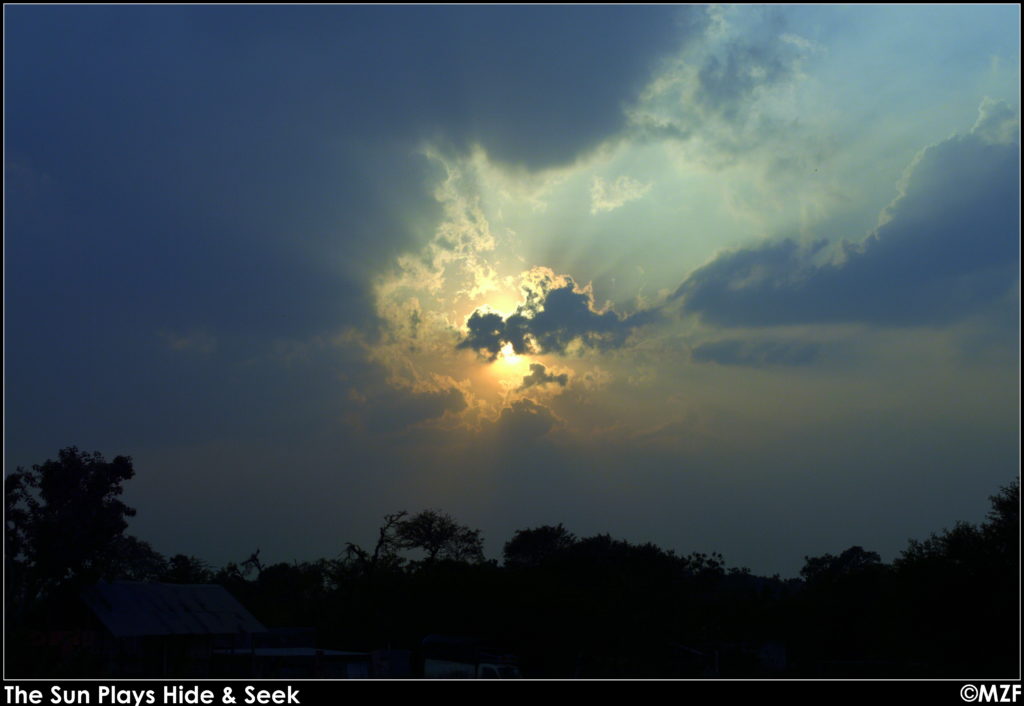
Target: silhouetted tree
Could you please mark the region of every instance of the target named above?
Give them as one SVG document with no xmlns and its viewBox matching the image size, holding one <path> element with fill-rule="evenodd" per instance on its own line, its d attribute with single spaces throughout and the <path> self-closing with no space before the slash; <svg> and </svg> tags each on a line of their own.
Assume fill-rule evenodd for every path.
<svg viewBox="0 0 1024 706">
<path fill-rule="evenodd" d="M 213 582 L 229 588 L 244 585 L 246 581 L 245 577 L 237 564 L 233 562 L 230 562 L 223 567 L 219 569 L 214 573 L 212 578 Z"/>
<path fill-rule="evenodd" d="M 183 554 L 176 554 L 168 560 L 160 578 L 163 582 L 185 584 L 201 584 L 210 583 L 214 576 L 206 563 L 194 556 L 187 556 Z"/>
<path fill-rule="evenodd" d="M 999 572 L 1011 569 L 1019 563 L 1019 480 L 1015 480 L 1012 484 L 1001 489 L 997 495 L 990 497 L 992 507 L 987 516 L 988 521 L 979 527 L 966 522 L 957 522 L 953 528 L 932 535 L 924 541 L 911 540 L 897 563 L 904 567 L 914 564 L 930 563 L 973 570 L 990 570 Z"/>
<path fill-rule="evenodd" d="M 331 587 L 329 561 L 320 560 L 313 562 L 278 563 L 264 566 L 253 588 L 252 608 L 270 626 L 309 625 L 322 620 L 322 603 Z"/>
<path fill-rule="evenodd" d="M 5 542 L 8 566 L 13 569 L 17 586 L 8 585 L 9 597 L 27 604 L 52 593 L 65 585 L 89 582 L 119 573 L 117 566 L 133 555 L 151 557 L 138 542 L 122 542 L 128 519 L 136 512 L 120 500 L 124 483 L 135 475 L 130 457 L 118 456 L 108 463 L 100 453 L 84 453 L 73 447 L 61 449 L 57 460 L 50 460 L 27 471 L 20 467 L 5 480 L 6 533 Z"/>
<path fill-rule="evenodd" d="M 946 529 L 939 533 L 934 533 L 926 540 L 910 540 L 907 548 L 902 554 L 898 562 L 902 568 L 912 564 L 933 563 L 964 567 L 969 566 L 977 560 L 985 550 L 985 536 L 981 528 L 969 523 L 961 521 L 955 524 L 952 529 Z"/>
<path fill-rule="evenodd" d="M 378 533 L 378 538 L 372 554 L 356 544 L 350 542 L 346 544 L 346 548 L 344 562 L 347 566 L 355 568 L 359 573 L 371 574 L 380 569 L 398 569 L 404 561 L 396 554 L 402 543 L 398 535 L 401 524 L 408 515 L 406 511 L 386 515 Z"/>
<path fill-rule="evenodd" d="M 427 553 L 427 563 L 440 559 L 476 563 L 483 562 L 483 541 L 479 531 L 457 523 L 449 514 L 435 510 L 426 510 L 399 522 L 396 529 L 397 547 L 405 549 L 421 549 Z"/>
<path fill-rule="evenodd" d="M 1016 631 L 1005 628 L 1020 623 L 1019 481 L 1015 481 L 991 498 L 992 506 L 985 523 L 979 526 L 962 521 L 922 541 L 910 540 L 908 547 L 894 563 L 898 582 L 899 614 L 909 648 L 939 673 L 947 674 L 954 669 L 967 673 L 995 677 L 1015 674 L 1021 663 Z"/>
<path fill-rule="evenodd" d="M 701 552 L 693 552 L 682 559 L 690 573 L 706 578 L 712 578 L 721 577 L 725 572 L 725 565 L 724 558 L 719 552 L 712 552 L 709 554 Z"/>
<path fill-rule="evenodd" d="M 247 576 L 252 570 L 256 570 L 258 576 L 262 573 L 263 567 L 261 560 L 259 558 L 260 550 L 258 547 L 256 550 L 249 558 L 242 562 L 241 567 L 242 573 Z"/>
<path fill-rule="evenodd" d="M 990 497 L 992 507 L 987 516 L 988 522 L 981 528 L 991 547 L 992 552 L 1010 563 L 1019 562 L 1020 552 L 1020 479 L 1015 479 L 1011 484 L 1000 489 L 998 494 Z"/>
<path fill-rule="evenodd" d="M 865 551 L 861 546 L 853 546 L 841 553 L 838 557 L 828 554 L 818 557 L 805 557 L 805 565 L 801 570 L 801 576 L 809 583 L 829 580 L 833 581 L 843 577 L 858 573 L 881 564 L 880 556 L 875 552 Z"/>
<path fill-rule="evenodd" d="M 576 543 L 576 537 L 565 529 L 561 523 L 556 526 L 544 526 L 532 529 L 517 530 L 512 539 L 505 543 L 503 555 L 505 566 L 512 568 L 529 568 L 538 566 L 551 559 L 562 554 Z"/>
<path fill-rule="evenodd" d="M 23 499 L 28 492 L 25 474 L 20 470 L 5 477 L 5 532 L 4 536 L 5 560 L 5 614 L 10 624 L 12 615 L 24 612 L 28 598 L 28 586 L 29 522 L 30 516 L 27 504 Z"/>
<path fill-rule="evenodd" d="M 123 534 L 114 538 L 104 552 L 104 556 L 99 563 L 102 568 L 99 578 L 109 581 L 119 580 L 140 581 L 155 581 L 162 580 L 167 570 L 167 563 L 164 557 L 153 549 L 149 544 L 130 535 Z"/>
</svg>

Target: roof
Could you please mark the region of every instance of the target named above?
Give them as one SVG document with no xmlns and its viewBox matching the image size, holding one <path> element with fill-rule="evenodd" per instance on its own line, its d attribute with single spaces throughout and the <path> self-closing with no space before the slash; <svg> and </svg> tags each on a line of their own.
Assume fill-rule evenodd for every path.
<svg viewBox="0 0 1024 706">
<path fill-rule="evenodd" d="M 233 635 L 241 633 L 265 632 L 266 628 L 221 586 L 213 584 L 175 584 L 128 582 L 101 583 L 83 592 L 82 599 L 110 632 L 117 637 L 167 635 Z"/>
</svg>

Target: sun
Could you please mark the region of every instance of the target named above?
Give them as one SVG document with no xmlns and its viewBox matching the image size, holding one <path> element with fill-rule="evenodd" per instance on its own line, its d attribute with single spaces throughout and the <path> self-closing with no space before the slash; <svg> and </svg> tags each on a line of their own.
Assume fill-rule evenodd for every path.
<svg viewBox="0 0 1024 706">
<path fill-rule="evenodd" d="M 511 343 L 506 343 L 500 351 L 497 357 L 491 364 L 487 366 L 493 377 L 502 389 L 509 390 L 517 388 L 522 385 L 524 379 L 530 372 L 530 357 L 516 353 Z"/>
<path fill-rule="evenodd" d="M 516 354 L 512 343 L 506 343 L 499 352 L 498 361 L 507 366 L 517 366 L 524 362 L 525 357 Z"/>
</svg>

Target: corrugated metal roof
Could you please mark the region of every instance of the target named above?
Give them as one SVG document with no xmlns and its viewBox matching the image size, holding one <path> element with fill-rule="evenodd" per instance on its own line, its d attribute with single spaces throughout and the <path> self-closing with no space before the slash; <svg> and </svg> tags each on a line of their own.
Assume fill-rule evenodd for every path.
<svg viewBox="0 0 1024 706">
<path fill-rule="evenodd" d="M 266 632 L 266 628 L 221 586 L 212 584 L 194 585 L 132 582 L 102 582 L 82 593 L 82 598 L 108 630 L 117 637 L 164 635 L 232 635 L 240 633 Z"/>
</svg>

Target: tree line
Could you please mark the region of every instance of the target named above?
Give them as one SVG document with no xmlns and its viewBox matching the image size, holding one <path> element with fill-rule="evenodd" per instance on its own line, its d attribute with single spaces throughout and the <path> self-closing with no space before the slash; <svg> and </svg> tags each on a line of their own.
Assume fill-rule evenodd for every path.
<svg viewBox="0 0 1024 706">
<path fill-rule="evenodd" d="M 579 538 L 560 524 L 519 530 L 505 543 L 501 562 L 484 558 L 482 534 L 439 510 L 401 511 L 383 517 L 372 547 L 347 542 L 337 556 L 314 561 L 264 564 L 258 549 L 247 559 L 214 569 L 197 557 L 178 554 L 166 558 L 125 530 L 135 511 L 122 502 L 123 486 L 135 473 L 131 459 L 120 455 L 112 460 L 73 447 L 61 450 L 57 458 L 5 477 L 5 630 L 8 648 L 8 674 L 31 676 L 59 675 L 60 666 L 30 644 L 32 631 L 58 626 L 83 588 L 101 579 L 222 584 L 268 627 L 315 626 L 320 647 L 338 649 L 413 648 L 428 634 L 470 635 L 519 653 L 525 675 L 544 677 L 805 676 L 997 678 L 1016 675 L 1019 664 L 1019 480 L 997 491 L 985 523 L 962 523 L 914 541 L 891 563 L 883 563 L 877 553 L 855 546 L 834 555 L 807 557 L 799 579 L 757 576 L 745 568 L 729 567 L 718 553 L 681 555 L 650 543 L 635 544 L 603 534 Z"/>
</svg>

